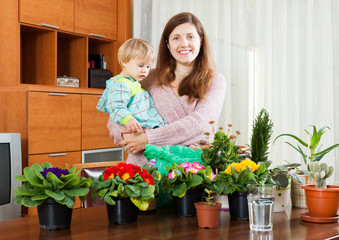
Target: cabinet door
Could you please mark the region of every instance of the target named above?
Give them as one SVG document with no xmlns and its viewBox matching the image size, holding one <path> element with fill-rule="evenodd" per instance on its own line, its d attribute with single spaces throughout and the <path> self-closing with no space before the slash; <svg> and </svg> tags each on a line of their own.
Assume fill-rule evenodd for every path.
<svg viewBox="0 0 339 240">
<path fill-rule="evenodd" d="M 42 92 L 28 92 L 28 154 L 51 153 L 73 151 L 79 151 L 81 148 L 81 94 L 65 94 Z"/>
<path fill-rule="evenodd" d="M 96 106 L 100 97 L 96 95 L 82 95 L 82 150 L 117 147 L 113 142 L 113 139 L 109 138 L 109 133 L 107 127 L 106 127 L 109 115 L 105 113 L 101 112 L 96 109 Z"/>
<path fill-rule="evenodd" d="M 116 40 L 117 30 L 117 0 L 75 0 L 75 32 L 95 36 L 102 37 L 110 39 Z"/>
<path fill-rule="evenodd" d="M 42 25 L 69 31 L 74 32 L 74 0 L 60 0 L 56 1 L 46 0 L 20 0 L 19 11 L 19 18 L 20 22 L 28 23 L 38 25 Z"/>
</svg>

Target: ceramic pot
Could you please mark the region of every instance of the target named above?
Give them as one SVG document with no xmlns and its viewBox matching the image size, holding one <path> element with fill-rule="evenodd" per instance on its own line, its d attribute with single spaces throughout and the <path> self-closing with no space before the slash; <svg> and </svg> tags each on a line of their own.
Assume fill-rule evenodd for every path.
<svg viewBox="0 0 339 240">
<path fill-rule="evenodd" d="M 196 210 L 194 204 L 194 203 L 199 202 L 201 202 L 203 198 L 203 191 L 202 187 L 197 189 L 191 189 L 187 191 L 185 195 L 181 198 L 173 196 L 173 204 L 175 215 L 185 217 L 196 216 Z"/>
<path fill-rule="evenodd" d="M 336 217 L 339 206 L 339 186 L 327 185 L 327 188 L 315 188 L 315 185 L 303 185 L 302 188 L 305 189 L 306 199 L 309 211 L 310 216 L 317 218 L 325 218 Z"/>
<path fill-rule="evenodd" d="M 291 181 L 289 178 L 289 183 L 287 187 L 286 188 L 282 188 L 277 186 L 275 195 L 274 204 L 274 212 L 282 212 L 286 211 L 287 207 L 290 206 L 291 202 Z"/>
<path fill-rule="evenodd" d="M 46 230 L 51 230 L 66 229 L 70 227 L 72 216 L 72 208 L 69 208 L 65 205 L 60 204 L 56 202 L 53 198 L 50 198 L 46 199 L 44 203 L 43 203 L 37 207 L 39 220 L 40 228 Z"/>
<path fill-rule="evenodd" d="M 110 224 L 121 224 L 119 225 L 133 223 L 137 221 L 138 212 L 138 208 L 134 205 L 130 199 L 131 198 L 126 198 L 118 197 L 113 199 L 116 203 L 117 204 L 113 205 L 106 204 L 107 208 L 107 212 L 108 218 Z"/>
<path fill-rule="evenodd" d="M 232 194 L 228 194 L 229 208 L 230 213 L 231 217 L 236 219 L 243 220 L 248 220 L 249 216 L 248 210 L 248 206 L 247 193 L 239 192 L 238 193 L 237 191 Z"/>
<path fill-rule="evenodd" d="M 206 202 L 196 202 L 195 205 L 197 216 L 198 226 L 201 228 L 214 228 L 218 227 L 220 212 L 222 203 L 215 202 L 216 205 L 206 205 Z"/>
<path fill-rule="evenodd" d="M 228 197 L 227 194 L 222 194 L 224 195 L 215 195 L 213 200 L 214 202 L 218 202 L 221 203 L 221 210 L 224 211 L 228 211 L 229 209 Z"/>
</svg>

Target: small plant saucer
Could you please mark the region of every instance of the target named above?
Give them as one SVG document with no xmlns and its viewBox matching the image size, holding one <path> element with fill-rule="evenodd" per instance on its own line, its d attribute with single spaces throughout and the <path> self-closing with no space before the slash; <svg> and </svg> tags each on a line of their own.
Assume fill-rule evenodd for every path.
<svg viewBox="0 0 339 240">
<path fill-rule="evenodd" d="M 309 212 L 307 212 L 299 214 L 301 215 L 301 219 L 304 221 L 316 223 L 334 223 L 338 221 L 339 217 L 339 215 L 337 215 L 334 217 L 326 217 L 322 218 L 312 217 L 310 216 Z"/>
</svg>

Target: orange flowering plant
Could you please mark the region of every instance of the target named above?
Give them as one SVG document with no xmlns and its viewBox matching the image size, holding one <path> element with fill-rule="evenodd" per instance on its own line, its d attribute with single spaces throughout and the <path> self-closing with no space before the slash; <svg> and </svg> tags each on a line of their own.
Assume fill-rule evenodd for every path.
<svg viewBox="0 0 339 240">
<path fill-rule="evenodd" d="M 146 165 L 142 168 L 136 165 L 124 163 L 119 163 L 118 165 L 105 169 L 98 178 L 93 179 L 91 186 L 93 189 L 92 199 L 95 201 L 96 196 L 98 196 L 110 205 L 115 205 L 114 197 L 130 198 L 133 203 L 141 210 L 147 210 L 149 204 L 149 200 L 154 198 L 154 194 L 157 188 L 157 186 L 160 180 L 160 173 L 151 169 L 153 167 Z"/>
<path fill-rule="evenodd" d="M 269 172 L 266 168 L 265 163 L 256 163 L 249 159 L 246 159 L 239 162 L 229 164 L 225 170 L 217 175 L 215 185 L 216 183 L 216 189 L 219 195 L 222 194 L 231 194 L 236 191 L 241 192 L 247 192 L 247 184 L 262 184 L 266 182 L 268 177 Z"/>
</svg>

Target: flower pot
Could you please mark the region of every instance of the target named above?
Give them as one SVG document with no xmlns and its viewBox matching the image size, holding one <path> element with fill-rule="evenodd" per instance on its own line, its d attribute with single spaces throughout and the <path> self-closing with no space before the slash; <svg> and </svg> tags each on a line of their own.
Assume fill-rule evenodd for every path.
<svg viewBox="0 0 339 240">
<path fill-rule="evenodd" d="M 134 205 L 130 199 L 131 198 L 113 197 L 113 199 L 116 203 L 117 204 L 113 205 L 106 204 L 107 208 L 107 212 L 108 218 L 110 224 L 128 224 L 133 223 L 137 221 L 138 212 L 138 208 Z"/>
<path fill-rule="evenodd" d="M 203 190 L 202 188 L 198 188 L 193 190 L 191 189 L 186 192 L 186 195 L 181 198 L 173 196 L 173 204 L 175 215 L 185 217 L 196 216 L 196 210 L 194 204 L 196 202 L 201 202 L 203 198 Z"/>
<path fill-rule="evenodd" d="M 37 207 L 39 220 L 40 228 L 46 230 L 51 230 L 66 229 L 70 227 L 72 216 L 72 208 L 69 208 L 65 205 L 60 204 L 56 202 L 53 198 L 50 198 L 46 199 L 44 203 L 43 203 Z"/>
<path fill-rule="evenodd" d="M 198 226 L 201 228 L 214 228 L 218 227 L 220 212 L 221 207 L 222 203 L 215 202 L 216 205 L 206 205 L 206 202 L 196 202 L 195 205 L 197 216 Z"/>
<path fill-rule="evenodd" d="M 248 220 L 249 216 L 248 211 L 248 206 L 247 193 L 239 192 L 237 191 L 232 194 L 228 194 L 229 208 L 230 213 L 231 217 L 240 220 Z"/>
<path fill-rule="evenodd" d="M 306 199 L 309 211 L 310 216 L 316 218 L 325 218 L 336 217 L 339 206 L 339 186 L 327 185 L 327 188 L 317 188 L 313 185 L 303 185 L 302 188 L 305 189 Z"/>
<path fill-rule="evenodd" d="M 282 212 L 286 211 L 287 207 L 291 204 L 291 181 L 289 178 L 289 183 L 287 187 L 286 188 L 282 188 L 277 186 L 274 203 L 274 212 Z"/>
<path fill-rule="evenodd" d="M 291 188 L 292 206 L 298 208 L 307 208 L 306 198 L 304 189 L 303 189 L 300 187 L 304 184 L 313 184 L 315 183 L 314 180 L 307 175 L 297 175 L 302 179 L 302 183 L 300 183 L 297 181 L 293 179 L 292 180 Z"/>
</svg>

